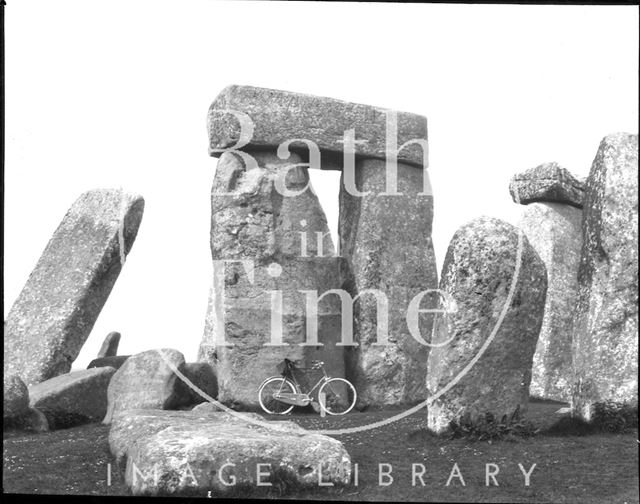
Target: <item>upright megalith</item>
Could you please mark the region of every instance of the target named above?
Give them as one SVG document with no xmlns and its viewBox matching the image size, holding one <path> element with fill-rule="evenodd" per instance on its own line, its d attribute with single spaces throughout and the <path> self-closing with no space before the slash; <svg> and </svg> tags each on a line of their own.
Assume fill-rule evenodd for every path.
<svg viewBox="0 0 640 504">
<path fill-rule="evenodd" d="M 118 332 L 113 331 L 108 334 L 105 339 L 97 355 L 97 358 L 100 358 L 116 356 L 121 336 L 122 335 Z"/>
<path fill-rule="evenodd" d="M 560 401 L 570 401 L 573 378 L 572 349 L 573 313 L 577 301 L 578 289 L 577 277 L 582 239 L 581 227 L 582 212 L 574 207 L 558 203 L 540 203 L 528 204 L 522 211 L 520 226 L 531 244 L 545 264 L 548 278 L 548 284 L 543 321 L 533 362 L 530 394 L 535 397 Z"/>
<path fill-rule="evenodd" d="M 398 195 L 387 195 L 385 160 L 363 159 L 356 162 L 355 187 L 366 195 L 355 195 L 346 190 L 344 173 L 341 182 L 339 231 L 341 243 L 340 249 L 349 264 L 347 284 L 350 294 L 359 297 L 354 307 L 354 331 L 359 345 L 347 351 L 349 378 L 355 383 L 361 405 L 388 405 L 412 403 L 424 400 L 427 363 L 432 327 L 432 314 L 419 314 L 418 329 L 411 329 L 406 320 L 411 301 L 422 292 L 437 289 L 437 270 L 432 240 L 433 198 L 431 191 L 422 192 L 427 172 L 407 164 L 398 163 L 397 176 Z M 388 338 L 384 343 L 380 341 L 378 311 L 387 310 Z M 438 299 L 434 292 L 428 292 L 418 309 L 436 308 Z M 381 292 L 388 305 L 384 308 L 372 292 Z"/>
<path fill-rule="evenodd" d="M 584 203 L 584 213 L 582 226 L 583 242 L 578 276 L 579 288 L 578 302 L 575 311 L 573 340 L 575 379 L 572 401 L 574 414 L 587 420 L 591 419 L 594 403 L 611 401 L 637 404 L 638 388 L 638 136 L 625 133 L 617 133 L 605 137 L 600 144 L 587 179 Z"/>
<path fill-rule="evenodd" d="M 527 404 L 532 362 L 543 317 L 547 284 L 545 266 L 523 233 L 510 224 L 494 218 L 480 217 L 461 227 L 453 236 L 443 266 L 440 287 L 444 294 L 443 308 L 447 311 L 437 318 L 428 362 L 427 391 L 432 403 L 428 405 L 428 427 L 437 432 L 445 431 L 451 421 L 467 415 L 472 418 L 489 413 L 499 418 L 516 410 L 525 411 Z"/>
<path fill-rule="evenodd" d="M 510 191 L 515 201 L 523 205 L 519 225 L 546 266 L 548 281 L 544 317 L 533 362 L 530 392 L 533 396 L 561 401 L 570 401 L 573 379 L 572 348 L 573 315 L 578 293 L 578 269 L 582 244 L 582 207 L 584 188 L 582 181 L 556 163 L 546 163 L 513 176 L 510 185 Z"/>
<path fill-rule="evenodd" d="M 5 373 L 19 374 L 28 386 L 68 372 L 87 338 L 122 268 L 125 258 L 134 243 L 144 210 L 144 201 L 141 196 L 116 189 L 98 189 L 83 193 L 70 208 L 49 242 L 7 317 L 4 344 Z"/>
<path fill-rule="evenodd" d="M 344 358 L 342 348 L 336 345 L 340 334 L 340 313 L 338 300 L 327 297 L 318 303 L 317 342 L 323 345 L 305 345 L 311 335 L 307 329 L 306 295 L 301 290 L 315 291 L 320 295 L 327 290 L 341 287 L 341 259 L 336 257 L 324 214 L 311 188 L 307 169 L 294 165 L 302 160 L 294 153 L 286 162 L 268 150 L 250 152 L 258 166 L 248 168 L 247 163 L 236 154 L 226 153 L 220 158 L 212 189 L 211 251 L 214 262 L 214 272 L 204 333 L 199 352 L 199 360 L 210 363 L 215 369 L 218 383 L 218 399 L 224 403 L 246 408 L 259 408 L 257 391 L 263 380 L 276 373 L 276 366 L 286 357 L 304 366 L 314 359 L 324 360 L 329 373 L 335 376 L 344 376 Z M 278 188 L 281 183 L 295 195 L 285 195 L 284 187 Z M 321 248 L 325 257 L 318 257 Z"/>
</svg>

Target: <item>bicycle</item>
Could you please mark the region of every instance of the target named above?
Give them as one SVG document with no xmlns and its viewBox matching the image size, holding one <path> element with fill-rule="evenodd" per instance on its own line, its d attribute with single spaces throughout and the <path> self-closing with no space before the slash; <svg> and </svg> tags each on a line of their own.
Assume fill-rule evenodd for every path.
<svg viewBox="0 0 640 504">
<path fill-rule="evenodd" d="M 258 392 L 259 404 L 266 413 L 283 415 L 288 413 L 296 406 L 307 406 L 312 402 L 311 395 L 317 387 L 317 396 L 320 407 L 327 413 L 331 415 L 343 415 L 349 412 L 355 405 L 357 397 L 355 388 L 348 380 L 341 378 L 333 378 L 326 374 L 323 361 L 312 361 L 311 370 L 322 369 L 322 376 L 308 392 L 303 392 L 300 385 L 295 377 L 295 371 L 304 371 L 296 366 L 293 362 L 286 358 L 278 367 L 281 375 L 267 378 L 261 385 Z"/>
</svg>

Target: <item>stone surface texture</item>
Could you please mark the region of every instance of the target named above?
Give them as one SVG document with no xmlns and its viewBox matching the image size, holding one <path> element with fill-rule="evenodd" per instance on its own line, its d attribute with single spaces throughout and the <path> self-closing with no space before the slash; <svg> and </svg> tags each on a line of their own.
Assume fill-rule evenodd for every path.
<svg viewBox="0 0 640 504">
<path fill-rule="evenodd" d="M 473 418 L 489 412 L 500 418 L 505 414 L 511 414 L 519 407 L 522 412 L 526 410 L 533 358 L 543 318 L 547 283 L 545 265 L 523 234 L 514 226 L 495 218 L 481 217 L 462 226 L 453 236 L 443 266 L 440 288 L 447 293 L 446 304 L 447 313 L 439 315 L 436 321 L 433 343 L 428 362 L 427 390 L 433 403 L 428 406 L 428 427 L 438 433 L 446 430 L 450 421 L 467 414 Z M 521 244 L 521 258 L 519 270 L 516 278 L 519 244 Z M 515 287 L 512 298 L 508 295 L 515 280 Z M 498 327 L 502 312 L 504 317 Z"/>
<path fill-rule="evenodd" d="M 84 423 L 100 421 L 104 418 L 107 410 L 107 390 L 110 381 L 116 370 L 111 367 L 102 367 L 82 370 L 58 376 L 31 386 L 29 389 L 30 405 L 45 414 L 51 427 L 61 422 L 67 427 L 72 423 L 78 425 Z"/>
<path fill-rule="evenodd" d="M 299 290 L 315 290 L 319 295 L 330 289 L 339 288 L 341 284 L 342 259 L 335 256 L 324 213 L 310 185 L 306 168 L 289 168 L 301 159 L 294 155 L 284 162 L 274 154 L 262 151 L 252 153 L 260 166 L 247 171 L 245 163 L 233 154 L 225 154 L 219 160 L 211 194 L 212 204 L 211 246 L 213 260 L 249 260 L 248 271 L 240 262 L 227 263 L 223 279 L 211 289 L 208 309 L 198 361 L 210 363 L 215 368 L 220 401 L 247 409 L 258 408 L 258 389 L 263 380 L 277 373 L 275 368 L 285 357 L 298 362 L 302 366 L 308 366 L 313 359 L 324 360 L 329 375 L 344 377 L 344 352 L 334 344 L 340 339 L 340 304 L 337 296 L 327 296 L 318 305 L 318 339 L 324 346 L 299 346 L 307 340 L 305 308 L 305 295 Z M 234 346 L 226 346 L 216 341 L 216 331 L 222 319 L 216 312 L 215 302 L 224 287 L 224 343 Z M 282 345 L 272 346 L 272 315 L 282 313 Z M 279 178 L 283 178 L 289 190 L 302 192 L 296 196 L 283 196 L 275 187 Z M 281 291 L 282 305 L 273 305 L 270 291 Z M 307 237 L 305 247 L 302 236 L 304 231 Z M 316 233 L 321 233 L 321 240 L 316 240 Z M 321 243 L 323 257 L 318 257 Z"/>
<path fill-rule="evenodd" d="M 109 333 L 106 337 L 98 353 L 97 358 L 116 356 L 121 336 L 120 332 L 114 332 Z"/>
<path fill-rule="evenodd" d="M 202 410 L 197 411 L 167 411 L 129 410 L 114 420 L 109 435 L 109 444 L 112 453 L 121 464 L 126 459 L 125 481 L 134 495 L 206 495 L 209 490 L 214 495 L 223 495 L 243 487 L 256 488 L 258 469 L 269 474 L 261 477 L 261 481 L 270 482 L 275 486 L 281 483 L 292 483 L 297 486 L 317 488 L 320 478 L 323 482 L 346 485 L 350 478 L 350 458 L 341 442 L 327 436 L 306 431 L 292 422 L 268 422 L 268 426 L 255 425 L 226 413 Z M 256 414 L 244 414 L 244 419 L 263 420 Z M 235 486 L 225 486 L 223 482 L 230 483 L 235 476 Z"/>
<path fill-rule="evenodd" d="M 522 207 L 520 227 L 546 266 L 548 283 L 543 321 L 533 362 L 530 394 L 535 397 L 570 402 L 573 383 L 572 345 L 573 313 L 577 302 L 578 290 L 578 270 L 582 245 L 582 211 L 570 205 L 558 203 L 532 203 Z"/>
<path fill-rule="evenodd" d="M 251 120 L 254 126 L 250 140 L 243 148 L 247 150 L 266 149 L 274 152 L 281 143 L 294 139 L 305 139 L 313 141 L 322 153 L 322 169 L 342 169 L 343 159 L 343 143 L 345 131 L 355 129 L 356 140 L 365 140 L 355 144 L 355 157 L 386 159 L 387 119 L 388 113 L 395 112 L 397 119 L 397 148 L 414 139 L 427 139 L 427 120 L 423 116 L 328 98 L 284 91 L 246 86 L 230 85 L 221 92 L 210 107 L 208 115 L 209 145 L 211 155 L 218 155 L 215 150 L 237 146 L 241 135 L 240 122 L 236 116 L 223 111 L 232 110 L 243 114 Z M 419 145 L 413 142 L 398 152 L 398 161 L 422 168 L 424 162 L 423 150 Z M 304 155 L 308 152 L 307 146 L 293 143 L 290 148 Z"/>
<path fill-rule="evenodd" d="M 4 352 L 5 374 L 19 374 L 28 386 L 70 371 L 72 362 L 76 359 L 115 283 L 122 268 L 121 258 L 128 254 L 134 242 L 143 213 L 144 201 L 141 196 L 114 189 L 98 189 L 83 193 L 75 202 L 65 216 L 49 242 L 7 317 L 5 329 Z"/>
<path fill-rule="evenodd" d="M 607 400 L 637 404 L 638 390 L 638 136 L 625 133 L 608 135 L 602 140 L 588 176 L 585 197 L 583 224 L 583 244 L 578 276 L 579 294 L 574 323 L 574 365 L 577 373 L 572 400 L 575 415 L 587 420 L 591 418 L 593 404 Z"/>
<path fill-rule="evenodd" d="M 217 380 L 213 366 L 205 362 L 196 362 L 194 363 L 186 363 L 182 371 L 183 375 L 191 382 L 196 389 L 192 388 L 189 384 L 181 379 L 177 380 L 176 385 L 179 398 L 179 406 L 195 405 L 207 401 L 207 397 L 202 396 L 199 391 L 214 399 L 218 397 L 218 391 Z"/>
<path fill-rule="evenodd" d="M 3 417 L 4 419 L 17 417 L 25 413 L 29 407 L 29 394 L 27 386 L 24 383 L 17 375 L 5 375 L 4 377 L 3 396 Z"/>
<path fill-rule="evenodd" d="M 356 165 L 355 180 L 357 191 L 368 192 L 366 196 L 353 195 L 346 190 L 344 172 L 341 183 L 339 229 L 341 253 L 348 262 L 347 288 L 353 297 L 369 289 L 378 289 L 388 298 L 388 344 L 378 346 L 376 310 L 376 300 L 372 294 L 364 294 L 354 305 L 354 332 L 359 346 L 347 351 L 348 378 L 355 384 L 359 398 L 359 406 L 373 405 L 378 406 L 422 402 L 425 397 L 425 382 L 429 347 L 418 341 L 409 333 L 406 316 L 410 301 L 421 291 L 437 288 L 437 268 L 432 240 L 433 198 L 428 179 L 425 185 L 423 177 L 429 177 L 426 171 L 399 162 L 397 176 L 398 195 L 384 195 L 386 188 L 385 162 L 371 159 L 358 161 Z M 420 335 L 427 344 L 431 338 L 432 314 L 420 314 Z M 420 309 L 437 308 L 438 296 L 430 292 L 420 305 Z"/>
<path fill-rule="evenodd" d="M 47 432 L 50 430 L 48 420 L 44 413 L 37 409 L 33 408 L 30 408 L 20 416 L 12 418 L 5 423 L 4 427 L 14 428 L 16 429 L 39 433 L 43 432 Z"/>
<path fill-rule="evenodd" d="M 168 349 L 158 349 L 143 352 L 129 357 L 112 377 L 107 390 L 108 406 L 103 422 L 108 425 L 116 417 L 125 410 L 142 408 L 151 409 L 170 409 L 176 406 L 179 402 L 176 384 L 177 376 L 173 369 L 177 369 L 182 372 L 185 364 L 184 357 L 178 350 Z"/>
<path fill-rule="evenodd" d="M 515 193 L 517 187 L 520 204 L 528 204 L 534 202 L 548 202 L 565 203 L 580 209 L 583 207 L 584 189 L 584 181 L 573 176 L 567 169 L 560 166 L 554 162 L 543 164 L 519 174 L 514 175 L 510 183 L 510 192 L 514 202 L 518 203 Z"/>
</svg>

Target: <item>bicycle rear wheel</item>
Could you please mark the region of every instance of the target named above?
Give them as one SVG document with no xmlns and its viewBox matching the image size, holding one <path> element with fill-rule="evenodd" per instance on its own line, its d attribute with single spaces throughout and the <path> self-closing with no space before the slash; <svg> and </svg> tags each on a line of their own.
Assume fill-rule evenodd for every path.
<svg viewBox="0 0 640 504">
<path fill-rule="evenodd" d="M 321 394 L 325 395 L 324 405 L 320 400 L 320 405 L 328 414 L 335 415 L 342 415 L 348 413 L 355 405 L 357 397 L 355 388 L 348 380 L 341 378 L 331 378 L 321 386 L 318 393 L 319 398 Z"/>
<path fill-rule="evenodd" d="M 294 406 L 277 400 L 273 396 L 277 393 L 281 392 L 288 393 L 296 393 L 297 391 L 294 384 L 282 377 L 272 377 L 264 381 L 259 390 L 258 395 L 260 405 L 265 412 L 269 414 L 285 414 L 290 412 Z"/>
</svg>

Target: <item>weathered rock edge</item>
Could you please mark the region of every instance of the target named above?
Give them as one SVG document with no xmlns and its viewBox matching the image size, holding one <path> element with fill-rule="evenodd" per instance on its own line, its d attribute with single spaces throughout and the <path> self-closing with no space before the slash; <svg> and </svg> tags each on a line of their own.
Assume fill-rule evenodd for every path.
<svg viewBox="0 0 640 504">
<path fill-rule="evenodd" d="M 355 129 L 356 140 L 366 141 L 355 145 L 355 157 L 386 159 L 387 112 L 397 113 L 397 149 L 409 140 L 420 139 L 427 140 L 427 120 L 424 116 L 330 98 L 252 86 L 230 85 L 222 90 L 210 107 L 207 118 L 209 137 L 209 154 L 217 158 L 222 153 L 215 150 L 234 147 L 240 139 L 241 129 L 238 117 L 222 111 L 231 110 L 247 114 L 254 124 L 253 134 L 248 144 L 239 149 L 246 151 L 268 148 L 276 148 L 283 142 L 301 138 L 313 141 L 323 154 L 322 169 L 342 170 L 343 143 L 345 130 Z M 412 142 L 398 153 L 398 162 L 426 168 L 425 164 L 426 154 L 420 145 Z M 302 143 L 294 144 L 290 147 L 306 160 L 308 148 Z"/>
</svg>

